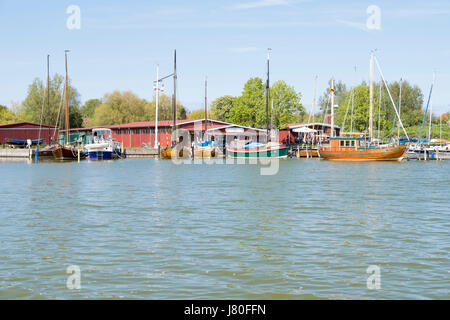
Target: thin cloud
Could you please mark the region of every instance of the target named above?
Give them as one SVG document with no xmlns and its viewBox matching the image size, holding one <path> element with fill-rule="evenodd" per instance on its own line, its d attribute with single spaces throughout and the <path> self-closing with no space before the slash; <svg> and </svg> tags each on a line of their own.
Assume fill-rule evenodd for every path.
<svg viewBox="0 0 450 320">
<path fill-rule="evenodd" d="M 250 9 L 263 7 L 288 5 L 289 4 L 287 0 L 261 0 L 259 1 L 258 1 L 243 3 L 236 5 L 232 8 L 237 9 Z"/>
<path fill-rule="evenodd" d="M 343 20 L 336 20 L 336 22 L 343 24 L 349 27 L 354 28 L 365 31 L 367 31 L 369 30 L 366 25 L 367 24 L 355 22 Z"/>
<path fill-rule="evenodd" d="M 245 53 L 258 51 L 259 49 L 255 47 L 242 47 L 238 48 L 230 48 L 227 50 L 233 53 Z"/>
</svg>

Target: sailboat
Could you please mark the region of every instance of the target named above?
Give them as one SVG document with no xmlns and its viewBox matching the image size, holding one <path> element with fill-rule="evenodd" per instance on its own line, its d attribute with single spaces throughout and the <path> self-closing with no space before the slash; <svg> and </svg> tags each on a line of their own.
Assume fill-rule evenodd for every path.
<svg viewBox="0 0 450 320">
<path fill-rule="evenodd" d="M 68 83 L 67 60 L 67 56 L 68 50 L 65 50 L 65 91 L 66 113 L 66 145 L 59 144 L 52 152 L 55 159 L 60 160 L 75 160 L 79 158 L 85 158 L 86 156 L 83 150 L 78 149 L 70 145 L 69 128 L 69 116 L 68 93 Z"/>
<path fill-rule="evenodd" d="M 182 145 L 183 137 L 180 137 L 177 144 L 177 138 L 172 135 L 172 141 L 171 146 L 161 150 L 161 158 L 166 159 L 170 159 L 181 158 L 185 155 L 186 151 L 188 152 L 187 148 L 179 147 Z M 176 132 L 176 95 L 177 81 L 176 58 L 176 49 L 174 52 L 174 71 L 173 75 L 174 83 L 174 88 L 172 105 L 173 111 L 173 129 L 172 127 L 173 132 Z"/>
<path fill-rule="evenodd" d="M 214 140 L 214 137 L 207 138 L 208 123 L 207 112 L 207 77 L 205 80 L 205 118 L 204 120 L 205 124 L 203 134 L 203 141 L 198 142 L 194 142 L 194 158 L 214 158 L 218 153 L 218 146 L 217 141 Z"/>
<path fill-rule="evenodd" d="M 41 158 L 53 158 L 53 151 L 57 149 L 58 148 L 58 144 L 52 144 L 48 145 L 38 151 L 38 157 Z M 50 56 L 48 54 L 47 57 L 47 107 L 49 111 L 50 109 L 50 85 L 49 66 L 49 60 Z M 56 132 L 56 127 L 55 125 L 55 130 L 53 136 L 53 138 Z"/>
<path fill-rule="evenodd" d="M 278 142 L 274 142 L 270 141 L 269 116 L 269 105 L 270 83 L 270 71 L 269 67 L 270 59 L 270 49 L 268 49 L 267 60 L 267 71 L 266 94 L 266 139 L 267 143 L 251 142 L 243 146 L 235 145 L 232 144 L 226 147 L 227 157 L 234 158 L 287 158 L 289 149 L 286 145 L 279 144 Z"/>
<path fill-rule="evenodd" d="M 318 149 L 321 158 L 329 160 L 365 161 L 372 161 L 376 160 L 389 161 L 401 161 L 407 152 L 407 145 L 386 145 L 382 146 L 373 144 L 373 67 L 374 55 L 372 51 L 370 58 L 370 109 L 369 126 L 370 136 L 368 138 L 363 135 L 353 135 L 334 137 L 334 95 L 333 80 L 330 91 L 332 95 L 331 116 L 331 129 L 330 146 L 322 146 Z M 398 116 L 399 116 L 397 110 L 394 104 L 394 108 Z M 399 121 L 402 126 L 401 119 L 399 118 Z"/>
</svg>

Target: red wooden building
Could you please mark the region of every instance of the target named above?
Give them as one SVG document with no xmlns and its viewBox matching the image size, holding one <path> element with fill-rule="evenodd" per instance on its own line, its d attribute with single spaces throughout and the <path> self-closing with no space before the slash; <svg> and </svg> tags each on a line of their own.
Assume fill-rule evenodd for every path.
<svg viewBox="0 0 450 320">
<path fill-rule="evenodd" d="M 191 141 L 197 141 L 200 139 L 199 135 L 207 129 L 208 136 L 221 136 L 226 137 L 226 141 L 232 139 L 236 136 L 247 136 L 256 141 L 258 135 L 265 130 L 236 125 L 230 123 L 208 119 L 206 124 L 205 119 L 199 119 L 195 120 L 177 120 L 177 128 L 189 133 Z M 155 146 L 155 122 L 136 122 L 118 125 L 100 126 L 111 129 L 113 138 L 122 143 L 124 147 L 136 147 Z M 158 121 L 158 139 L 162 149 L 171 145 L 172 129 L 173 121 L 169 120 Z M 92 129 L 97 127 L 91 127 L 89 128 L 74 128 L 70 130 L 71 141 L 77 140 L 85 143 L 89 143 Z M 61 132 L 63 138 L 65 132 L 63 129 Z"/>
<path fill-rule="evenodd" d="M 44 139 L 43 144 L 50 144 L 54 141 L 55 142 L 58 140 L 59 128 L 57 127 L 41 124 L 28 122 L 17 122 L 19 123 L 0 124 L 0 144 L 7 144 L 6 138 L 12 139 L 23 140 L 32 140 L 40 138 Z"/>
</svg>

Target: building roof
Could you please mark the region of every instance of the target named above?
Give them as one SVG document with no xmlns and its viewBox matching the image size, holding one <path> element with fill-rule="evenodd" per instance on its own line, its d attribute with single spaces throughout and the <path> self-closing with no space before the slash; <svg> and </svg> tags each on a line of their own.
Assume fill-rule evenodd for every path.
<svg viewBox="0 0 450 320">
<path fill-rule="evenodd" d="M 68 131 L 88 131 L 97 128 L 123 129 L 138 128 L 142 128 L 155 127 L 155 121 L 145 121 L 141 122 L 135 122 L 117 125 L 110 125 L 96 126 L 85 128 L 72 128 Z M 182 120 L 177 120 L 177 125 L 181 125 L 198 122 L 202 122 L 206 119 L 184 119 Z M 171 127 L 173 124 L 173 120 L 159 120 L 158 123 L 158 127 Z M 206 120 L 217 124 L 232 125 L 226 122 L 208 119 Z M 66 130 L 61 130 L 64 131 Z"/>
<path fill-rule="evenodd" d="M 6 128 L 21 127 L 32 126 L 32 127 L 53 128 L 51 129 L 55 128 L 55 126 L 51 126 L 49 125 L 36 123 L 28 122 L 24 121 L 26 122 L 20 122 L 5 124 L 0 124 L 0 128 Z M 56 128 L 58 128 L 57 126 Z"/>
<path fill-rule="evenodd" d="M 302 127 L 314 126 L 331 127 L 331 124 L 325 123 L 299 123 L 295 124 L 288 124 L 287 127 L 288 129 L 292 129 Z M 336 125 L 334 125 L 335 130 L 336 129 L 340 129 L 340 127 Z"/>
</svg>

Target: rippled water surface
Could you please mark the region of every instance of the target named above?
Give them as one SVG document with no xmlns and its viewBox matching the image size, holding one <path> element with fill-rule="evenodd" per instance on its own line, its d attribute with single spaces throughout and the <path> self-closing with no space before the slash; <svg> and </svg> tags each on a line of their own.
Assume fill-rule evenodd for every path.
<svg viewBox="0 0 450 320">
<path fill-rule="evenodd" d="M 450 298 L 450 162 L 354 163 L 329 162 L 313 159 L 281 161 L 278 175 L 261 176 L 259 165 L 176 165 L 171 162 L 152 159 L 128 159 L 111 162 L 51 163 L 0 163 L 1 220 L 0 229 L 0 299 L 83 299 L 88 298 L 203 299 L 437 299 Z M 66 286 L 67 266 L 78 265 L 81 271 L 81 290 L 69 290 Z M 381 288 L 373 291 L 367 288 L 367 268 L 371 265 L 380 266 Z"/>
</svg>

